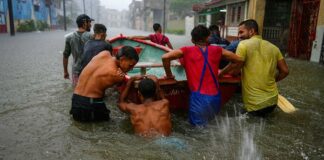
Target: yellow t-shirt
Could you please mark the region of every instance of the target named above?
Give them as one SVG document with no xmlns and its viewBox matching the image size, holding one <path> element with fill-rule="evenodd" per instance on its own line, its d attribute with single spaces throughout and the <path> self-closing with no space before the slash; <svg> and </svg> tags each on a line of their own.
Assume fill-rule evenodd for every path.
<svg viewBox="0 0 324 160">
<path fill-rule="evenodd" d="M 271 106 L 277 104 L 278 96 L 278 91 L 276 83 L 275 78 L 277 67 L 277 62 L 283 58 L 279 48 L 267 41 L 262 40 L 261 36 L 257 35 L 245 40 L 241 41 L 237 47 L 236 54 L 242 58 L 244 62 L 244 65 L 242 69 L 242 94 L 243 98 L 244 106 L 247 111 L 254 111 L 262 109 L 266 107 Z"/>
</svg>

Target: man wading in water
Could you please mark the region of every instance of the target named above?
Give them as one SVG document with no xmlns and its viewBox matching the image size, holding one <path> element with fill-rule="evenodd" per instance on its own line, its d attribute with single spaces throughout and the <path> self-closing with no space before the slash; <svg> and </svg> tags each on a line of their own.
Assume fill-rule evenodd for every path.
<svg viewBox="0 0 324 160">
<path fill-rule="evenodd" d="M 142 76 L 133 77 L 129 80 L 125 89 L 122 93 L 120 99 L 119 107 L 122 112 L 130 113 L 131 121 L 135 131 L 135 133 L 141 136 L 148 137 L 159 136 L 157 135 L 169 136 L 171 133 L 172 124 L 171 126 L 171 116 L 169 110 L 169 101 L 165 98 L 159 85 L 157 77 L 153 76 L 147 76 L 141 77 Z M 139 93 L 142 104 L 137 104 L 129 102 L 128 103 L 126 99 L 128 95 L 130 88 L 135 80 L 141 80 L 138 85 Z"/>
<path fill-rule="evenodd" d="M 92 121 L 109 120 L 110 111 L 107 109 L 103 100 L 105 89 L 119 83 L 123 82 L 125 79 L 125 73 L 132 69 L 135 65 L 138 62 L 139 58 L 134 48 L 129 46 L 125 46 L 121 48 L 116 57 L 111 56 L 110 52 L 106 50 L 102 51 L 97 55 L 93 57 L 91 61 L 85 67 L 80 75 L 79 81 L 74 91 L 72 99 L 72 107 L 70 112 L 75 120 L 80 121 Z"/>
<path fill-rule="evenodd" d="M 69 57 L 72 53 L 73 58 L 72 71 L 72 83 L 73 87 L 75 87 L 78 81 L 81 67 L 81 60 L 82 58 L 84 45 L 91 37 L 92 36 L 90 32 L 91 26 L 91 21 L 95 21 L 85 14 L 80 14 L 77 18 L 76 22 L 78 27 L 78 30 L 74 32 L 67 35 L 65 39 L 65 48 L 63 54 L 63 60 L 64 78 L 66 79 L 70 79 L 70 76 L 68 70 L 68 63 Z"/>
</svg>

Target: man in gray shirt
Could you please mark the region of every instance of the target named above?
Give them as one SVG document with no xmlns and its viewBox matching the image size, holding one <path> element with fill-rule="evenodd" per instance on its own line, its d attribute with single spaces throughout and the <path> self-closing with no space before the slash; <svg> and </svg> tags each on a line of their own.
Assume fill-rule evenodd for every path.
<svg viewBox="0 0 324 160">
<path fill-rule="evenodd" d="M 91 21 L 95 21 L 85 14 L 82 14 L 77 17 L 76 22 L 78 26 L 78 30 L 65 36 L 65 48 L 63 54 L 63 58 L 64 78 L 66 79 L 70 79 L 70 76 L 68 70 L 68 60 L 70 55 L 72 54 L 73 58 L 72 71 L 72 81 L 73 87 L 75 87 L 78 81 L 79 75 L 80 74 L 81 62 L 83 51 L 84 45 L 91 37 L 90 28 L 91 30 Z"/>
</svg>

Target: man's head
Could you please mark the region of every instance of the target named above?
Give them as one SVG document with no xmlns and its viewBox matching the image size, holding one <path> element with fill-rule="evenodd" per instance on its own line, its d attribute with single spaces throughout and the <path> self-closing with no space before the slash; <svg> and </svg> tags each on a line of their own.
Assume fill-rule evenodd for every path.
<svg viewBox="0 0 324 160">
<path fill-rule="evenodd" d="M 242 38 L 242 40 L 251 38 L 253 36 L 258 34 L 258 25 L 256 21 L 252 19 L 249 19 L 244 21 L 239 24 L 239 28 L 238 35 L 241 40 Z"/>
<path fill-rule="evenodd" d="M 194 28 L 191 33 L 192 38 L 192 42 L 195 44 L 200 43 L 200 44 L 205 43 L 207 42 L 209 35 L 210 37 L 210 31 L 207 29 L 208 28 L 202 25 L 199 25 L 195 27 Z"/>
<path fill-rule="evenodd" d="M 152 98 L 155 97 L 156 93 L 156 85 L 154 81 L 152 79 L 148 78 L 143 78 L 140 82 L 138 86 L 139 92 L 143 97 L 144 99 L 148 98 Z"/>
<path fill-rule="evenodd" d="M 105 25 L 101 24 L 94 24 L 94 28 L 93 28 L 95 35 L 95 39 L 98 39 L 96 38 L 103 40 L 105 40 L 107 33 L 106 35 L 107 27 L 106 29 Z"/>
<path fill-rule="evenodd" d="M 135 66 L 139 59 L 138 55 L 136 51 L 133 47 L 129 46 L 125 46 L 121 48 L 117 54 L 116 57 L 119 62 L 119 66 L 122 70 L 122 71 L 126 73 L 127 72 L 133 68 Z"/>
<path fill-rule="evenodd" d="M 82 28 L 86 30 L 86 31 L 90 31 L 91 27 L 91 21 L 93 21 L 95 20 L 89 17 L 89 16 L 85 14 L 82 14 L 78 16 L 76 20 L 76 21 L 78 28 Z"/>
<path fill-rule="evenodd" d="M 162 29 L 160 24 L 159 23 L 155 23 L 153 26 L 153 29 L 156 33 L 158 31 L 162 32 Z"/>
<path fill-rule="evenodd" d="M 216 25 L 211 25 L 209 26 L 209 30 L 212 34 L 213 33 L 219 34 L 220 30 L 219 32 L 219 27 Z"/>
</svg>

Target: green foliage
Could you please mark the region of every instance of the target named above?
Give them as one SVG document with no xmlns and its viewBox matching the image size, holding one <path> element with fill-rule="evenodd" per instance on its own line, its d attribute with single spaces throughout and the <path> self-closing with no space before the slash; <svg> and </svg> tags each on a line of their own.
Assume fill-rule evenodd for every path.
<svg viewBox="0 0 324 160">
<path fill-rule="evenodd" d="M 29 20 L 25 21 L 19 24 L 17 28 L 17 32 L 30 32 L 38 30 L 43 31 L 49 28 L 49 26 L 46 21 L 36 21 L 36 22 L 33 20 Z"/>
<path fill-rule="evenodd" d="M 180 35 L 184 35 L 185 32 L 184 29 L 167 29 L 166 32 L 172 34 Z"/>
<path fill-rule="evenodd" d="M 64 17 L 60 15 L 59 14 L 57 18 L 58 20 L 57 21 L 60 26 L 64 26 Z M 70 17 L 66 17 L 66 21 L 67 25 L 68 26 L 73 24 L 73 22 Z"/>
<path fill-rule="evenodd" d="M 46 29 L 49 29 L 49 24 L 48 26 L 47 22 L 41 21 L 36 21 L 36 25 L 38 30 L 43 31 Z"/>
<path fill-rule="evenodd" d="M 29 32 L 34 31 L 36 30 L 36 26 L 35 25 L 34 20 L 28 20 L 24 22 L 23 22 L 18 25 L 17 30 L 19 32 Z"/>
</svg>

